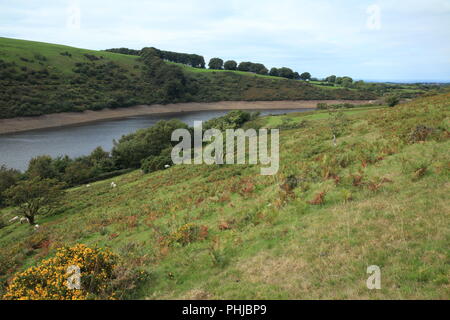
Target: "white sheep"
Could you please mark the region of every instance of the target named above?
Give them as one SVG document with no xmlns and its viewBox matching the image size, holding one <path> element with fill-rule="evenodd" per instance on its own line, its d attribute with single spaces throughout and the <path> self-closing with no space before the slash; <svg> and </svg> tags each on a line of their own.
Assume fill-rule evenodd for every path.
<svg viewBox="0 0 450 320">
<path fill-rule="evenodd" d="M 112 188 L 116 188 L 117 186 L 115 182 L 111 182 L 111 186 Z"/>
<path fill-rule="evenodd" d="M 21 217 L 23 218 L 20 218 L 20 222 L 21 224 L 25 223 L 29 223 L 29 219 L 25 217 Z"/>
<path fill-rule="evenodd" d="M 165 170 L 166 169 L 170 168 L 170 165 L 166 164 L 165 166 Z"/>
<path fill-rule="evenodd" d="M 87 184 L 86 187 L 89 188 L 92 186 L 89 184 Z"/>
<path fill-rule="evenodd" d="M 41 227 L 37 224 L 35 226 L 34 224 L 34 229 L 37 230 Z"/>
<path fill-rule="evenodd" d="M 19 218 L 20 217 L 16 216 L 12 218 L 8 221 L 12 223 L 13 222 L 17 221 Z"/>
</svg>

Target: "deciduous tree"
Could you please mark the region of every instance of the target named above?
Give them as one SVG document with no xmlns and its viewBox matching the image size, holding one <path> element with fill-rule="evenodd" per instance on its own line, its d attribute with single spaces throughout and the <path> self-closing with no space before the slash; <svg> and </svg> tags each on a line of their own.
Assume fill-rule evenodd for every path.
<svg viewBox="0 0 450 320">
<path fill-rule="evenodd" d="M 208 66 L 209 66 L 210 69 L 214 69 L 219 70 L 223 69 L 223 60 L 219 58 L 212 58 L 209 62 Z"/>
<path fill-rule="evenodd" d="M 224 63 L 224 69 L 227 70 L 237 70 L 237 62 L 233 60 L 229 60 Z"/>
<path fill-rule="evenodd" d="M 21 181 L 16 184 L 5 191 L 4 194 L 9 204 L 18 208 L 19 213 L 26 217 L 31 225 L 35 225 L 35 217 L 39 214 L 47 213 L 56 207 L 63 195 L 62 189 L 63 185 L 54 179 L 42 179 L 38 177 L 31 178 L 33 179 Z"/>
</svg>

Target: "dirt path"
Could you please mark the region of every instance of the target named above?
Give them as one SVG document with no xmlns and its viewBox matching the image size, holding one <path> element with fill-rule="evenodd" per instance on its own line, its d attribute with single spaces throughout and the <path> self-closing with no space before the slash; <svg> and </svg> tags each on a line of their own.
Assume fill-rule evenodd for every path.
<svg viewBox="0 0 450 320">
<path fill-rule="evenodd" d="M 368 104 L 373 101 L 322 100 L 303 100 L 301 101 L 263 101 L 257 102 L 253 101 L 249 102 L 245 101 L 230 101 L 207 103 L 184 103 L 161 105 L 141 105 L 132 107 L 115 109 L 106 109 L 98 111 L 87 111 L 79 113 L 74 112 L 50 114 L 36 117 L 21 117 L 9 119 L 0 119 L 0 134 L 55 127 L 59 127 L 98 121 L 104 120 L 124 118 L 132 116 L 174 113 L 196 111 L 219 110 L 252 109 L 288 109 L 315 108 L 317 104 L 322 102 L 330 104 L 341 103 Z"/>
</svg>

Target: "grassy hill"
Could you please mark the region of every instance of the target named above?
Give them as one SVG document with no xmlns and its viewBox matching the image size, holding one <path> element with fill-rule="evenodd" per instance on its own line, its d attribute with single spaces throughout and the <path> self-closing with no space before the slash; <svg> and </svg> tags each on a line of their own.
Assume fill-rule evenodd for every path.
<svg viewBox="0 0 450 320">
<path fill-rule="evenodd" d="M 16 63 L 19 68 L 24 67 L 37 69 L 45 67 L 49 67 L 56 73 L 60 75 L 74 75 L 75 63 L 86 62 L 86 54 L 92 55 L 99 58 L 103 58 L 118 64 L 127 70 L 132 71 L 134 66 L 138 64 L 137 61 L 138 57 L 134 56 L 112 53 L 104 51 L 96 51 L 55 44 L 32 41 L 13 39 L 0 37 L 0 58 L 6 62 L 10 62 Z M 69 53 L 70 56 L 64 55 L 64 53 Z"/>
<path fill-rule="evenodd" d="M 58 112 L 93 110 L 124 107 L 141 104 L 184 102 L 209 102 L 225 100 L 281 100 L 314 99 L 341 99 L 368 100 L 376 98 L 380 92 L 358 88 L 328 87 L 317 83 L 309 84 L 302 81 L 290 80 L 267 76 L 261 76 L 246 72 L 199 69 L 166 62 L 172 69 L 161 69 L 159 73 L 151 73 L 152 68 L 157 65 L 156 61 L 146 62 L 136 56 L 100 51 L 95 51 L 45 43 L 5 38 L 0 38 L 0 118 L 39 115 Z M 413 93 L 424 92 L 415 88 Z M 178 69 L 181 73 L 173 72 L 173 68 Z"/>
<path fill-rule="evenodd" d="M 135 171 L 116 178 L 68 190 L 63 205 L 53 214 L 37 218 L 41 228 L 37 233 L 29 225 L 7 224 L 0 230 L 0 277 L 5 281 L 18 271 L 37 264 L 54 253 L 59 246 L 81 243 L 91 246 L 108 247 L 120 256 L 129 270 L 140 270 L 149 275 L 123 297 L 145 299 L 350 299 L 446 299 L 450 298 L 449 283 L 450 210 L 448 201 L 449 185 L 449 127 L 450 93 L 418 99 L 394 108 L 344 110 L 340 116 L 326 111 L 259 118 L 245 127 L 281 128 L 281 168 L 276 176 L 260 176 L 258 166 L 243 165 L 229 166 L 184 165 L 149 174 Z M 366 268 L 371 265 L 379 265 L 382 273 L 382 289 L 371 291 L 366 288 Z M 337 146 L 333 146 L 330 127 L 339 128 Z M 14 215 L 12 207 L 2 211 L 4 222 Z M 183 237 L 193 227 L 201 231 Z M 112 180 L 117 184 L 116 190 L 109 187 Z"/>
</svg>

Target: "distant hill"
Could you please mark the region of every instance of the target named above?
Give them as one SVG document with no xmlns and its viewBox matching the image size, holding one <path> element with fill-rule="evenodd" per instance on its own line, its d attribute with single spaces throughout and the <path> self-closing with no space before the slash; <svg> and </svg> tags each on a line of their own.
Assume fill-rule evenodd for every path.
<svg viewBox="0 0 450 320">
<path fill-rule="evenodd" d="M 200 69 L 177 63 L 163 61 L 155 52 L 151 53 L 152 58 L 145 60 L 140 56 L 101 51 L 96 51 L 46 43 L 5 38 L 0 38 L 0 118 L 9 118 L 21 116 L 32 116 L 58 112 L 93 110 L 124 107 L 141 104 L 188 102 L 192 101 L 207 102 L 230 100 L 286 100 L 319 99 L 376 99 L 376 93 L 364 90 L 322 86 L 314 83 L 257 75 L 249 72 Z M 147 47 L 148 51 L 155 50 Z"/>
</svg>

